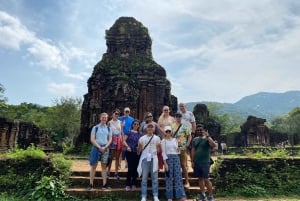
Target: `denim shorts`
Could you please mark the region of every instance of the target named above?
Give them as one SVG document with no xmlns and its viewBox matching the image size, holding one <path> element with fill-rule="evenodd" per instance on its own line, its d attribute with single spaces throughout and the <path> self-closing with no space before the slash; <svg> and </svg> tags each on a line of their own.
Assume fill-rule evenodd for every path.
<svg viewBox="0 0 300 201">
<path fill-rule="evenodd" d="M 105 149 L 107 150 L 103 153 L 99 151 L 97 147 L 93 146 L 91 152 L 90 151 L 89 163 L 91 166 L 96 165 L 94 164 L 98 163 L 99 159 L 101 159 L 101 163 L 105 163 L 105 165 L 108 161 L 109 153 L 109 149 Z M 103 147 L 106 145 L 101 145 L 101 147 Z"/>
<path fill-rule="evenodd" d="M 194 176 L 198 178 L 203 178 L 208 179 L 209 177 L 209 175 L 210 165 L 207 163 L 196 164 L 195 162 L 194 167 Z"/>
</svg>

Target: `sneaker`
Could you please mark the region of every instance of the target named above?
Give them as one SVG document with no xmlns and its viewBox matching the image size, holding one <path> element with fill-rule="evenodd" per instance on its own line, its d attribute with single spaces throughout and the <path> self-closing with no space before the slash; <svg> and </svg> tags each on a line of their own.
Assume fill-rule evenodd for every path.
<svg viewBox="0 0 300 201">
<path fill-rule="evenodd" d="M 211 195 L 212 196 L 208 196 L 207 199 L 209 201 L 214 201 L 214 197 Z"/>
<path fill-rule="evenodd" d="M 89 184 L 89 186 L 87 188 L 88 192 L 89 191 L 93 189 L 93 184 Z"/>
<path fill-rule="evenodd" d="M 126 191 L 130 191 L 131 190 L 130 186 L 126 186 L 125 189 Z"/>
<path fill-rule="evenodd" d="M 146 198 L 147 197 L 142 197 L 141 201 L 147 201 Z"/>
<path fill-rule="evenodd" d="M 103 190 L 110 189 L 112 188 L 108 186 L 106 182 L 106 184 L 102 186 L 102 188 Z"/>
<path fill-rule="evenodd" d="M 134 184 L 131 189 L 132 191 L 136 191 L 136 186 Z"/>
<path fill-rule="evenodd" d="M 116 173 L 114 177 L 118 180 L 120 179 L 120 177 L 118 173 Z"/>
<path fill-rule="evenodd" d="M 159 201 L 158 197 L 156 196 L 154 196 L 154 201 Z"/>
<path fill-rule="evenodd" d="M 206 199 L 206 195 L 202 193 L 201 192 L 196 200 L 197 201 L 205 201 Z"/>
</svg>

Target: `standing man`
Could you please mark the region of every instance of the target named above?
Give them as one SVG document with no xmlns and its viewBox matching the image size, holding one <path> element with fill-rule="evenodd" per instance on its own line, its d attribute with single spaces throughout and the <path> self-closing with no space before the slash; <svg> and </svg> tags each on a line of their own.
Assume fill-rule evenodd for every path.
<svg viewBox="0 0 300 201">
<path fill-rule="evenodd" d="M 103 184 L 102 189 L 106 189 L 111 188 L 107 185 L 106 168 L 107 164 L 109 155 L 109 147 L 112 141 L 112 132 L 108 126 L 106 125 L 108 117 L 108 113 L 102 113 L 99 115 L 100 119 L 100 123 L 93 127 L 91 133 L 90 140 L 93 146 L 91 151 L 89 163 L 90 163 L 90 184 L 87 190 L 91 190 L 93 187 L 93 183 L 98 163 L 98 161 L 101 157 L 101 169 L 102 169 L 101 173 L 103 181 Z"/>
<path fill-rule="evenodd" d="M 187 111 L 184 103 L 180 103 L 179 106 L 180 112 L 182 115 L 182 120 L 186 122 L 187 126 L 188 125 L 192 132 L 192 135 L 196 134 L 195 133 L 196 127 L 196 123 L 194 114 L 190 111 Z"/>
<path fill-rule="evenodd" d="M 180 150 L 180 160 L 182 172 L 185 179 L 185 182 L 184 187 L 188 188 L 190 186 L 188 178 L 188 173 L 186 165 L 187 157 L 187 149 L 190 144 L 192 138 L 191 135 L 191 131 L 189 127 L 190 126 L 187 126 L 185 121 L 182 120 L 182 114 L 180 113 L 176 113 L 175 116 L 175 121 L 172 125 L 172 127 L 174 138 L 176 138 L 178 143 L 178 146 Z"/>
<path fill-rule="evenodd" d="M 162 150 L 161 149 L 161 142 L 159 137 L 155 134 L 154 133 L 154 126 L 152 123 L 148 123 L 147 126 L 147 133 L 139 139 L 138 146 L 138 150 L 141 154 L 138 167 L 137 170 L 140 177 L 142 174 L 141 191 L 142 197 L 141 201 L 146 201 L 147 199 L 147 185 L 149 173 L 150 173 L 152 182 L 152 191 L 154 199 L 154 201 L 159 201 L 158 196 L 158 161 L 157 152 Z"/>
<path fill-rule="evenodd" d="M 126 135 L 129 131 L 130 132 L 132 124 L 134 120 L 134 118 L 130 116 L 130 109 L 129 107 L 125 107 L 124 110 L 124 114 L 118 118 L 121 122 L 122 127 L 123 131 L 122 136 L 124 140 L 125 133 Z M 127 159 L 125 158 L 125 154 L 126 150 L 122 150 L 122 157 L 119 157 L 120 161 L 119 159 L 119 167 L 121 170 L 121 164 L 122 160 L 123 160 Z M 127 168 L 127 163 L 126 166 Z"/>
<path fill-rule="evenodd" d="M 189 127 L 191 131 L 192 140 L 195 137 L 196 123 L 194 114 L 190 111 L 187 111 L 185 104 L 181 102 L 179 105 L 180 112 L 182 115 L 182 119 Z M 186 149 L 187 154 L 191 155 L 190 154 L 190 151 L 191 147 L 188 147 L 187 151 Z M 185 164 L 188 169 L 188 157 L 186 157 L 186 161 Z"/>
<path fill-rule="evenodd" d="M 215 147 L 217 145 L 216 144 L 213 139 L 209 136 L 209 134 L 207 130 L 205 132 L 203 125 L 199 124 L 196 128 L 197 137 L 194 138 L 192 142 L 191 157 L 192 166 L 194 170 L 194 176 L 198 178 L 198 179 L 200 190 L 199 199 L 198 197 L 197 201 L 204 201 L 206 198 L 205 190 L 205 186 L 207 187 L 208 195 L 207 200 L 210 201 L 214 201 L 212 186 L 212 185 L 209 179 L 210 161 L 210 157 L 211 149 Z"/>
<path fill-rule="evenodd" d="M 129 107 L 125 107 L 124 110 L 124 115 L 119 117 L 118 119 L 122 122 L 123 130 L 123 135 L 130 131 L 131 129 L 132 124 L 134 120 L 134 118 L 130 116 L 130 109 Z"/>
</svg>

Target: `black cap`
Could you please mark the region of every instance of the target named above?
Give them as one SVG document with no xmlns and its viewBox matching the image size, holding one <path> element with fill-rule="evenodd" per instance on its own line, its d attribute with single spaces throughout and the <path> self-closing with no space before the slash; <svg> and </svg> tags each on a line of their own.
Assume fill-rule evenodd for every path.
<svg viewBox="0 0 300 201">
<path fill-rule="evenodd" d="M 178 111 L 175 115 L 175 117 L 182 117 L 182 114 L 179 112 Z"/>
</svg>

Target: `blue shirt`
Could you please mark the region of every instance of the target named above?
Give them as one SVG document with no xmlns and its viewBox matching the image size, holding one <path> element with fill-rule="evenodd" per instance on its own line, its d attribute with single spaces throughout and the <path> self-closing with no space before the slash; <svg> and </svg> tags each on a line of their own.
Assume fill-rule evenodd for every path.
<svg viewBox="0 0 300 201">
<path fill-rule="evenodd" d="M 107 125 L 103 125 L 99 124 L 97 125 L 92 128 L 91 135 L 95 135 L 96 141 L 99 145 L 106 145 L 108 142 L 109 136 L 112 136 L 112 132 L 111 129 L 109 129 Z M 96 126 L 97 128 L 97 134 L 96 131 Z"/>
<path fill-rule="evenodd" d="M 131 129 L 132 124 L 134 120 L 133 117 L 129 116 L 122 116 L 118 118 L 122 123 L 123 121 L 123 134 L 124 134 L 128 133 Z"/>
</svg>

